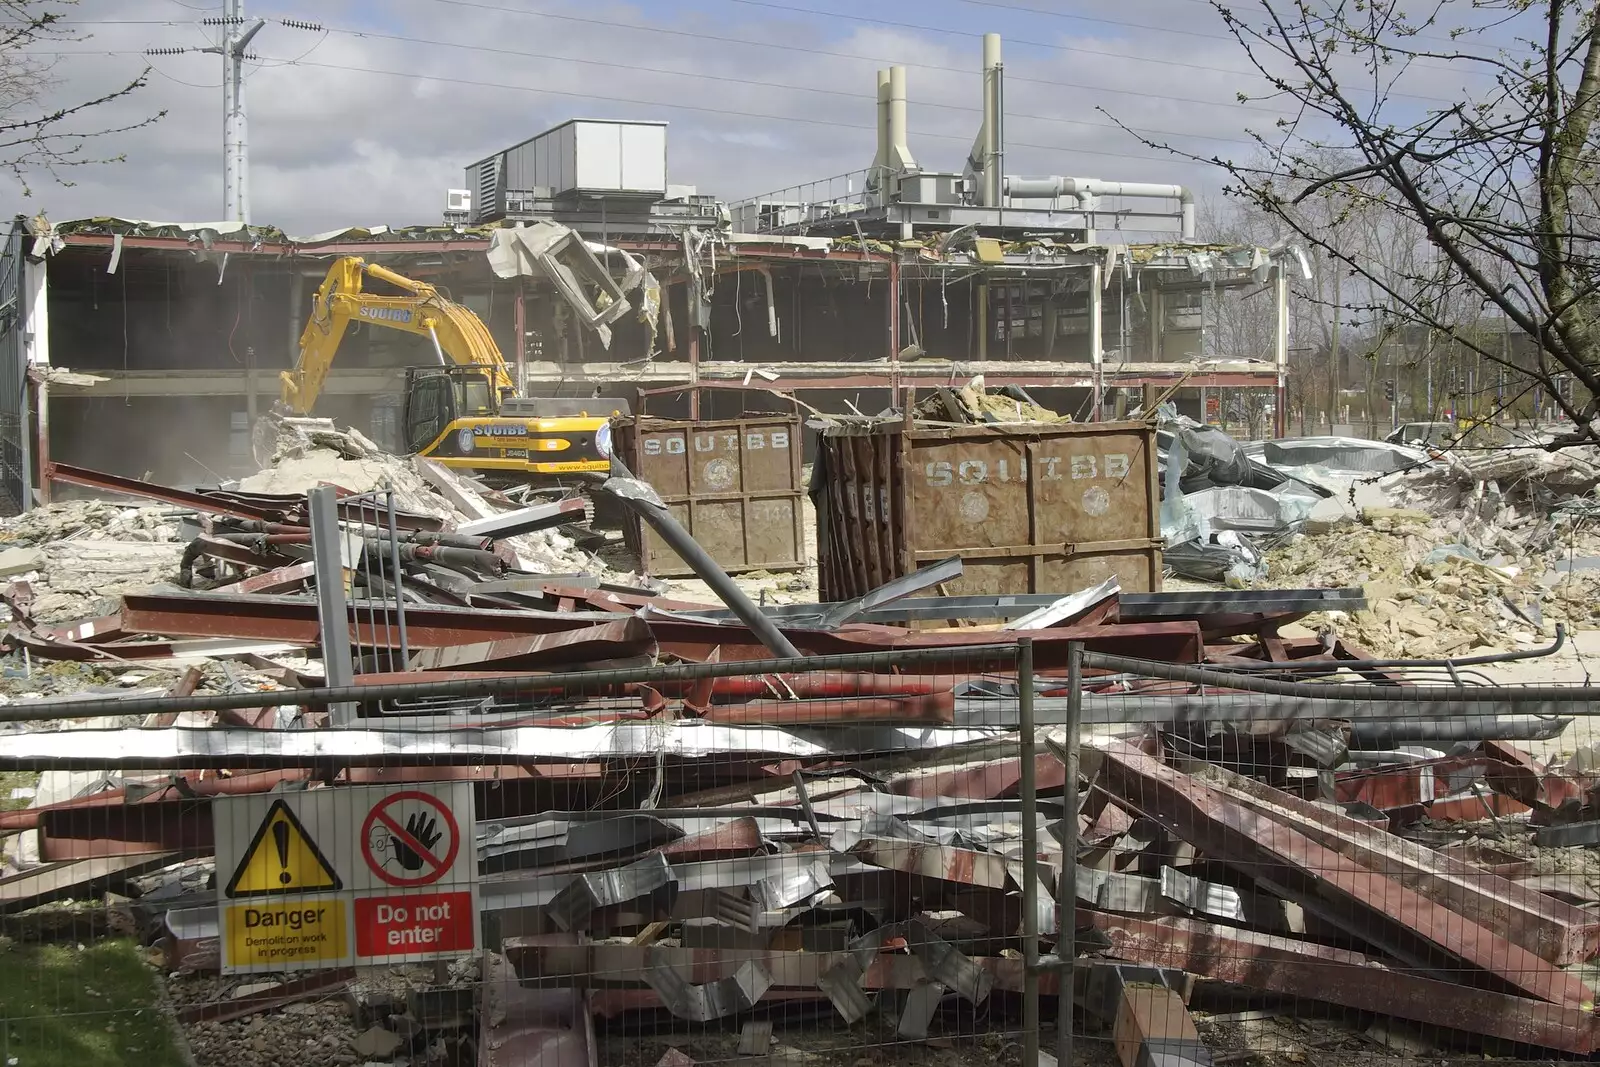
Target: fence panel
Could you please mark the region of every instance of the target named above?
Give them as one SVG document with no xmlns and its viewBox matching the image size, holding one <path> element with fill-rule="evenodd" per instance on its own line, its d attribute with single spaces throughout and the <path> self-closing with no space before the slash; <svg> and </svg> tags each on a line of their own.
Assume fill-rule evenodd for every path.
<svg viewBox="0 0 1600 1067">
<path fill-rule="evenodd" d="M 991 688 L 1034 690 L 1028 643 L 659 667 L 641 621 L 624 614 L 605 632 L 562 646 L 562 669 L 540 674 L 537 643 L 499 651 L 504 670 L 453 669 L 422 614 L 401 634 L 396 530 L 384 498 L 340 499 L 342 551 L 330 551 L 310 506 L 312 540 L 343 574 L 329 578 L 356 633 L 351 684 L 297 688 L 308 678 L 267 667 L 176 688 L 0 708 L 0 722 L 28 725 L 0 734 L 0 767 L 31 805 L 0 813 L 0 826 L 44 862 L 0 881 L 7 942 L 0 949 L 0 1058 L 15 1063 L 373 1064 L 683 1064 L 749 1061 L 845 1065 L 926 1057 L 1018 1063 L 1029 1034 L 1023 950 L 1055 930 L 1048 889 L 1024 885 L 1025 856 L 1061 814 L 1033 815 L 1034 783 L 1062 785 L 1046 754 L 1019 760 L 1016 725 L 993 723 Z"/>
<path fill-rule="evenodd" d="M 1074 1063 L 1163 1054 L 1183 1061 L 1324 1063 L 1470 1055 L 1526 1059 L 1592 1054 L 1600 1044 L 1587 972 L 1600 947 L 1599 812 L 1593 727 L 1595 689 L 1541 683 L 1558 669 L 1532 652 L 1440 663 L 1380 664 L 1312 659 L 1245 666 L 1179 666 L 1084 652 L 1060 699 L 1042 697 L 1036 710 L 1049 749 L 1068 765 L 1077 818 L 1063 820 L 1061 897 L 1075 899 L 1077 916 L 1046 961 L 1075 992 L 1044 1044 Z"/>
</svg>

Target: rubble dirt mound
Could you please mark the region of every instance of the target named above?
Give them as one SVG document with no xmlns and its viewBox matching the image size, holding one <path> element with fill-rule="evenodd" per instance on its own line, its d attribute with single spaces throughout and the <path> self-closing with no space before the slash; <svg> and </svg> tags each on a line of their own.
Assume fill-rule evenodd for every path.
<svg viewBox="0 0 1600 1067">
<path fill-rule="evenodd" d="M 1600 626 L 1600 570 L 1585 569 L 1584 563 L 1600 550 L 1600 538 L 1590 531 L 1545 529 L 1523 541 L 1520 553 L 1488 555 L 1464 542 L 1458 525 L 1420 513 L 1395 509 L 1368 509 L 1360 522 L 1340 525 L 1328 531 L 1297 536 L 1268 553 L 1263 588 L 1362 586 L 1370 609 L 1351 615 L 1313 615 L 1304 623 L 1329 630 L 1380 658 L 1432 659 L 1496 653 L 1548 643 L 1560 622 L 1575 630 Z"/>
</svg>

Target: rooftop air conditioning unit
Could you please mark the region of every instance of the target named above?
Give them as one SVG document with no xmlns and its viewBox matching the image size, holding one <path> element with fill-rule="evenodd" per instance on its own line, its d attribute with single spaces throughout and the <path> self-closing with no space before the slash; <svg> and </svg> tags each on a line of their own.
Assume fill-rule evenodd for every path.
<svg viewBox="0 0 1600 1067">
<path fill-rule="evenodd" d="M 464 189 L 449 189 L 447 195 L 446 212 L 450 214 L 464 213 L 470 213 L 472 198 L 470 190 Z"/>
</svg>

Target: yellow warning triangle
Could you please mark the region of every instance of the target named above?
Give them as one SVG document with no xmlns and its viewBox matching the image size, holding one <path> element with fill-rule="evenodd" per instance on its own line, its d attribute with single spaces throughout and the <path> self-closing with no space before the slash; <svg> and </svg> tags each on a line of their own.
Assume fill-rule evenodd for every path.
<svg viewBox="0 0 1600 1067">
<path fill-rule="evenodd" d="M 225 895 L 231 898 L 314 891 L 335 891 L 341 889 L 341 881 L 310 835 L 284 800 L 280 798 L 271 806 L 226 887 Z"/>
</svg>

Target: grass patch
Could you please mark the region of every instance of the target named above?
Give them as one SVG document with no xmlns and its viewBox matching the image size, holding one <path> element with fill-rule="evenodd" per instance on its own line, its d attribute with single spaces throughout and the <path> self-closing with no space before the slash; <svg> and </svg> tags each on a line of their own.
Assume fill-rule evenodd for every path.
<svg viewBox="0 0 1600 1067">
<path fill-rule="evenodd" d="M 26 797 L 14 799 L 11 796 L 13 789 L 36 787 L 40 776 L 37 771 L 0 771 L 0 811 L 20 810 L 30 805 L 31 799 Z"/>
<path fill-rule="evenodd" d="M 136 942 L 121 939 L 98 941 L 81 949 L 75 945 L 28 946 L 0 940 L 0 1066 L 33 1067 L 175 1067 L 183 1062 L 154 984 L 160 979 L 143 960 Z"/>
</svg>

